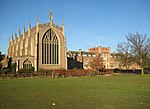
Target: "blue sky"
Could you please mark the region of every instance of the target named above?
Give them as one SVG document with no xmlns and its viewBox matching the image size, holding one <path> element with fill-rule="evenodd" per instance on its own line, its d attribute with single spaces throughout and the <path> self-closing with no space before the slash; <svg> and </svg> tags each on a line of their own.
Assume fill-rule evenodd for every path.
<svg viewBox="0 0 150 109">
<path fill-rule="evenodd" d="M 16 31 L 18 34 L 18 28 L 20 27 L 22 32 L 22 28 L 24 24 L 27 31 L 27 24 L 29 19 L 32 27 L 35 26 L 36 21 L 36 17 L 38 17 L 40 23 L 44 23 L 49 22 L 50 7 L 52 7 L 54 19 L 54 22 L 60 26 L 62 25 L 62 21 L 64 18 L 65 26 L 65 34 L 67 41 L 67 50 L 77 50 L 81 48 L 83 50 L 87 50 L 91 47 L 102 46 L 111 48 L 111 52 L 116 51 L 117 44 L 122 42 L 126 40 L 125 35 L 131 32 L 133 33 L 137 32 L 142 33 L 146 33 L 150 38 L 150 0 L 0 0 L 0 49 L 3 53 L 7 53 L 8 43 L 8 38 Z"/>
</svg>

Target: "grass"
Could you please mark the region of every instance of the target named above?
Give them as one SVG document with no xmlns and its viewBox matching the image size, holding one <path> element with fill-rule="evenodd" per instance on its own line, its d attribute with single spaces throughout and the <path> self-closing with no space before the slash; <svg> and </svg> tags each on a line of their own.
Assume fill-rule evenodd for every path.
<svg viewBox="0 0 150 109">
<path fill-rule="evenodd" d="M 34 79 L 28 79 L 4 80 L 0 80 L 0 109 L 150 109 L 150 75 L 146 75 L 142 76 L 138 75 L 121 75 L 119 76 L 110 76 L 108 77 L 104 76 L 90 77 L 68 78 L 60 78 L 54 79 L 55 78 Z M 55 103 L 56 105 L 54 106 L 51 104 Z"/>
</svg>

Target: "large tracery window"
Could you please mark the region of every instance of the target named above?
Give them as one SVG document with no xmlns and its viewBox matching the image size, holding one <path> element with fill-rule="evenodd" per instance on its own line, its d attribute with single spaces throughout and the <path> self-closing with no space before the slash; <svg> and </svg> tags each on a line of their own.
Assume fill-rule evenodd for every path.
<svg viewBox="0 0 150 109">
<path fill-rule="evenodd" d="M 24 61 L 23 66 L 24 69 L 28 69 L 32 68 L 32 64 L 30 60 L 28 60 L 28 59 Z"/>
<path fill-rule="evenodd" d="M 42 64 L 59 64 L 59 42 L 57 37 L 55 33 L 54 33 L 51 29 L 47 31 L 44 35 L 42 41 Z"/>
</svg>

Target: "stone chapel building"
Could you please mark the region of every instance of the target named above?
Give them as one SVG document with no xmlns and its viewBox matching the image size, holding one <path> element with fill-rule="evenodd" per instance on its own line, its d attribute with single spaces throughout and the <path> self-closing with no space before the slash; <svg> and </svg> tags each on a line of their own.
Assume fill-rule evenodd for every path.
<svg viewBox="0 0 150 109">
<path fill-rule="evenodd" d="M 34 67 L 34 70 L 37 71 L 41 69 L 49 70 L 60 69 L 67 69 L 67 65 L 66 48 L 66 40 L 64 34 L 64 22 L 63 22 L 61 27 L 57 26 L 53 21 L 53 14 L 51 9 L 50 14 L 50 22 L 48 23 L 43 24 L 39 24 L 38 18 L 36 21 L 36 26 L 35 26 L 32 28 L 31 29 L 30 22 L 28 22 L 28 31 L 25 32 L 25 28 L 23 26 L 23 30 L 21 35 L 19 29 L 18 34 L 17 36 L 16 33 L 12 37 L 12 39 L 9 39 L 8 56 L 10 58 L 12 58 L 12 62 L 15 63 L 16 61 L 17 68 L 16 66 L 16 71 L 19 71 L 20 69 L 27 68 L 27 69 L 33 67 Z"/>
</svg>

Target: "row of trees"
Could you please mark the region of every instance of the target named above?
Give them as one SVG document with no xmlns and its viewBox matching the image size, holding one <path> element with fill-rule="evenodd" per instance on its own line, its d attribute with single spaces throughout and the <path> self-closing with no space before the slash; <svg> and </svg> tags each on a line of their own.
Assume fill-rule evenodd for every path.
<svg viewBox="0 0 150 109">
<path fill-rule="evenodd" d="M 128 67 L 133 64 L 134 63 L 135 63 L 140 66 L 141 70 L 141 74 L 144 75 L 144 69 L 146 68 L 150 68 L 150 39 L 146 34 L 132 33 L 128 33 L 130 34 L 126 35 L 126 40 L 128 41 L 124 42 L 123 42 L 119 44 L 118 45 L 117 49 L 119 57 L 120 57 L 120 61 L 124 68 L 125 67 L 126 69 L 130 68 Z"/>
</svg>

